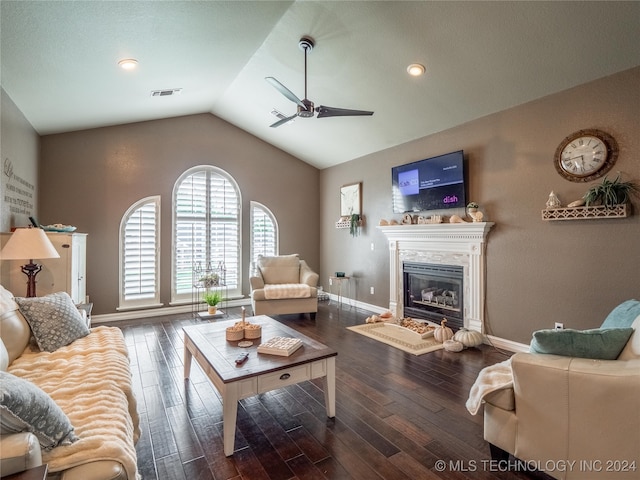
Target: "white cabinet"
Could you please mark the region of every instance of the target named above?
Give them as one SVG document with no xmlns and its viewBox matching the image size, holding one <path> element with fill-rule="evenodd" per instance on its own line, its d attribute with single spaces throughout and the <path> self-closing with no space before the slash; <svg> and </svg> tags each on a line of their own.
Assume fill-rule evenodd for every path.
<svg viewBox="0 0 640 480">
<path fill-rule="evenodd" d="M 75 303 L 84 303 L 86 299 L 86 248 L 87 234 L 79 233 L 65 233 L 47 232 L 48 237 L 61 257 L 56 259 L 34 259 L 34 263 L 42 265 L 42 269 L 36 276 L 36 295 L 40 296 L 61 291 L 67 292 Z M 27 277 L 21 270 L 22 265 L 29 264 L 28 260 L 0 260 L 0 283 L 15 296 L 25 296 L 27 289 Z M 4 246 L 10 237 L 11 233 L 0 233 L 1 246 Z"/>
</svg>

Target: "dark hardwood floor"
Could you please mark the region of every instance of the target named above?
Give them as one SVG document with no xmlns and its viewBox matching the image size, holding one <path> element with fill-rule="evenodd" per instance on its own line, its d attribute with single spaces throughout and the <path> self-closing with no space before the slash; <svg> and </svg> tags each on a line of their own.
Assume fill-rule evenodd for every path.
<svg viewBox="0 0 640 480">
<path fill-rule="evenodd" d="M 506 354 L 488 346 L 452 353 L 443 350 L 419 356 L 414 356 L 350 331 L 345 327 L 363 322 L 372 312 L 322 303 L 315 321 L 296 315 L 275 318 L 338 351 L 335 420 L 326 417 L 321 381 L 310 381 L 243 400 L 239 404 L 235 451 L 232 457 L 224 457 L 222 441 L 222 406 L 220 396 L 194 361 L 190 381 L 183 381 L 183 342 L 182 327 L 203 322 L 189 314 L 108 324 L 122 329 L 130 352 L 135 391 L 141 420 L 142 436 L 137 446 L 139 470 L 144 480 L 272 479 L 385 479 L 389 480 L 446 479 L 547 479 L 539 472 L 506 471 L 498 465 L 489 463 L 489 449 L 482 434 L 482 415 L 471 416 L 464 407 L 470 388 L 481 368 L 506 359 Z M 229 318 L 240 317 L 240 309 L 228 309 Z"/>
</svg>

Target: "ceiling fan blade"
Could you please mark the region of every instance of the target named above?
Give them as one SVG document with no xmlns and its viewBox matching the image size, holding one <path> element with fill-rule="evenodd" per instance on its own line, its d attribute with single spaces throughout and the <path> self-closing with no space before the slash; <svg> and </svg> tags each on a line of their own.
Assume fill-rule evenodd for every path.
<svg viewBox="0 0 640 480">
<path fill-rule="evenodd" d="M 293 115 L 292 116 L 283 118 L 276 122 L 270 125 L 271 128 L 275 128 L 287 123 L 292 120 L 298 116 L 297 113 Z"/>
<path fill-rule="evenodd" d="M 265 80 L 273 86 L 283 95 L 288 99 L 293 102 L 305 109 L 307 108 L 302 101 L 279 81 L 273 77 L 265 77 Z"/>
<path fill-rule="evenodd" d="M 373 115 L 374 111 L 368 111 L 347 109 L 331 107 L 321 105 L 315 109 L 318 114 L 317 117 L 320 118 L 324 117 L 347 116 L 367 116 Z"/>
</svg>

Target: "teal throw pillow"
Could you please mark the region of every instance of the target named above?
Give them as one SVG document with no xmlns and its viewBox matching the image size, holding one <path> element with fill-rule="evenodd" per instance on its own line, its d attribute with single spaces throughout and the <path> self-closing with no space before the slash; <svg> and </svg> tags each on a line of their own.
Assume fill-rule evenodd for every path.
<svg viewBox="0 0 640 480">
<path fill-rule="evenodd" d="M 611 328 L 609 329 L 594 329 L 581 331 L 572 329 L 556 330 L 542 330 L 534 332 L 529 352 L 535 353 L 560 355 L 564 356 L 594 359 L 613 360 L 617 358 L 633 332 L 633 328 Z"/>
<path fill-rule="evenodd" d="M 4 435 L 28 431 L 35 435 L 43 449 L 49 450 L 59 445 L 68 445 L 79 439 L 74 432 L 74 428 L 66 415 L 54 401 L 42 390 L 34 384 L 7 372 L 0 372 L 0 433 Z"/>
<path fill-rule="evenodd" d="M 629 327 L 640 314 L 640 301 L 636 300 L 627 300 L 614 308 L 604 321 L 600 328 L 614 328 Z"/>
</svg>

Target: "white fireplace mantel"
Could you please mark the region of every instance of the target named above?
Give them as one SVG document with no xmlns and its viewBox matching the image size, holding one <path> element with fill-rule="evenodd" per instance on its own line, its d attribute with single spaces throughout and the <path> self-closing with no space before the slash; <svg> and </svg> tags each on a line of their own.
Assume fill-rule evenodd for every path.
<svg viewBox="0 0 640 480">
<path fill-rule="evenodd" d="M 495 223 L 487 222 L 473 222 L 475 223 L 391 225 L 378 227 L 386 236 L 389 242 L 390 260 L 390 292 L 389 309 L 397 316 L 403 316 L 403 270 L 402 265 L 404 261 L 444 265 L 455 265 L 463 267 L 464 298 L 464 326 L 469 329 L 484 332 L 485 274 L 485 249 L 487 234 Z"/>
</svg>

